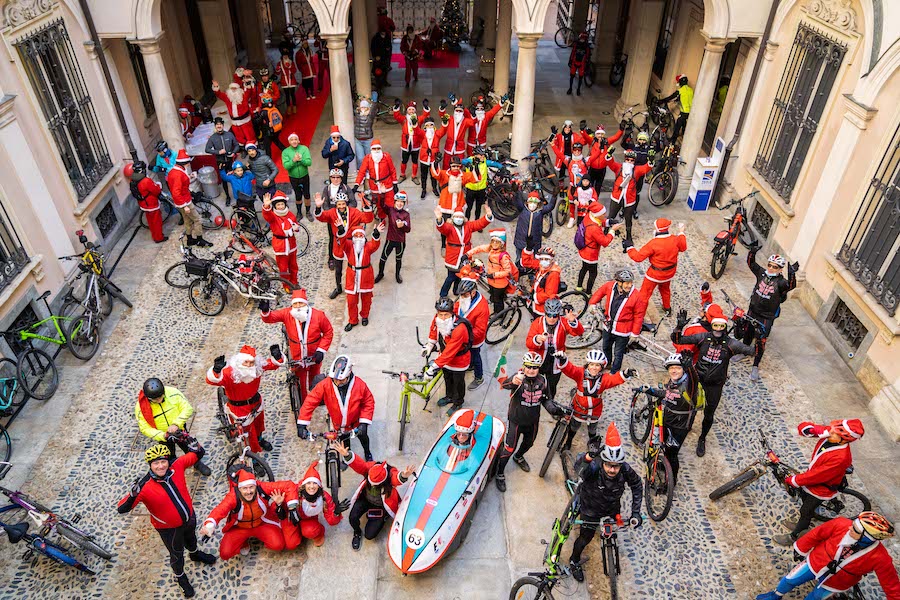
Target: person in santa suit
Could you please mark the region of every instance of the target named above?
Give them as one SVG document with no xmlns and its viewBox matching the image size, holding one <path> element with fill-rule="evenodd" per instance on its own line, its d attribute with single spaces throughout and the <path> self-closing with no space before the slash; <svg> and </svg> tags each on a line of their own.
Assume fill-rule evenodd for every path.
<svg viewBox="0 0 900 600">
<path fill-rule="evenodd" d="M 630 241 L 632 237 L 632 222 L 637 203 L 637 190 L 636 181 L 644 176 L 652 170 L 653 164 L 635 165 L 637 154 L 634 150 L 626 150 L 624 154 L 624 161 L 619 163 L 612 158 L 613 149 L 609 148 L 606 155 L 597 163 L 600 168 L 608 167 L 616 176 L 611 195 L 610 218 L 615 218 L 621 209 L 626 226 L 626 239 Z"/>
<path fill-rule="evenodd" d="M 291 367 L 298 379 L 301 400 L 305 398 L 315 376 L 320 373 L 322 362 L 333 341 L 333 326 L 324 311 L 310 307 L 305 289 L 299 289 L 292 292 L 291 306 L 270 312 L 269 300 L 261 300 L 259 304 L 262 322 L 272 324 L 281 323 L 289 344 L 289 360 L 299 362 Z"/>
<path fill-rule="evenodd" d="M 249 432 L 248 441 L 252 452 L 272 451 L 272 445 L 262 437 L 265 430 L 265 421 L 264 408 L 259 389 L 263 372 L 276 370 L 285 364 L 285 359 L 279 346 L 275 344 L 270 347 L 271 358 L 264 360 L 258 356 L 255 348 L 248 345 L 244 346 L 226 362 L 224 354 L 216 357 L 213 366 L 207 371 L 206 382 L 210 385 L 224 388 L 226 400 L 226 411 L 230 419 L 241 422 L 245 430 Z"/>
<path fill-rule="evenodd" d="M 324 403 L 330 420 L 330 427 L 340 433 L 348 433 L 355 430 L 356 436 L 359 440 L 367 460 L 372 460 L 368 430 L 373 418 L 375 406 L 375 399 L 366 383 L 353 373 L 353 364 L 350 355 L 338 355 L 331 364 L 327 377 L 321 380 L 310 392 L 301 406 L 297 420 L 297 436 L 303 439 L 311 437 L 308 428 L 315 410 Z M 348 439 L 338 443 L 342 448 L 350 445 Z"/>
<path fill-rule="evenodd" d="M 454 293 L 458 293 L 458 273 L 462 264 L 463 257 L 472 247 L 472 233 L 485 229 L 493 220 L 493 216 L 490 206 L 486 207 L 486 215 L 474 221 L 467 220 L 461 208 L 453 213 L 450 219 L 446 220 L 440 206 L 439 206 L 434 209 L 436 227 L 446 245 L 444 256 L 444 263 L 447 270 L 447 275 L 441 287 L 440 292 L 441 297 L 447 296 L 452 285 L 454 289 Z"/>
<path fill-rule="evenodd" d="M 429 24 L 420 34 L 423 40 L 423 44 L 424 56 L 426 60 L 431 59 L 435 50 L 440 49 L 443 42 L 443 32 L 435 17 L 430 17 Z"/>
<path fill-rule="evenodd" d="M 430 362 L 424 376 L 429 379 L 435 376 L 442 369 L 446 395 L 436 403 L 440 407 L 451 405 L 446 415 L 451 416 L 464 403 L 466 387 L 465 382 L 465 374 L 471 362 L 471 349 L 474 338 L 473 325 L 466 319 L 461 317 L 454 312 L 454 303 L 449 297 L 440 297 L 435 305 L 436 314 L 431 323 L 429 331 L 429 338 L 421 354 L 427 358 L 436 348 L 439 352 L 438 357 Z"/>
<path fill-rule="evenodd" d="M 383 220 L 376 227 L 371 240 L 366 240 L 366 233 L 364 228 L 357 228 L 351 234 L 351 238 L 342 240 L 344 254 L 347 258 L 347 267 L 345 277 L 345 286 L 348 309 L 348 321 L 343 329 L 348 332 L 361 322 L 364 327 L 368 325 L 374 286 L 374 276 L 372 264 L 372 255 L 377 252 L 380 246 L 380 238 L 388 226 Z"/>
<path fill-rule="evenodd" d="M 600 252 L 600 248 L 609 246 L 613 239 L 613 235 L 609 234 L 607 230 L 617 231 L 624 225 L 620 223 L 610 223 L 610 219 L 605 219 L 606 209 L 596 198 L 596 193 L 591 186 L 587 176 L 583 176 L 580 184 L 576 193 L 595 198 L 585 207 L 587 215 L 585 219 L 579 218 L 579 223 L 584 223 L 584 247 L 577 250 L 582 262 L 578 278 L 576 290 L 585 292 L 590 295 L 593 291 L 593 287 L 597 273 Z M 580 213 L 582 201 L 580 195 L 576 197 Z M 586 287 L 584 283 L 585 275 L 587 278 Z"/>
<path fill-rule="evenodd" d="M 466 146 L 469 129 L 475 125 L 474 119 L 465 116 L 465 108 L 459 103 L 454 107 L 452 117 L 444 125 L 444 135 L 445 139 L 443 155 L 443 168 L 446 169 L 450 167 L 453 159 L 461 162 L 466 153 Z"/>
<path fill-rule="evenodd" d="M 192 117 L 189 109 L 184 107 L 179 107 L 178 111 L 179 119 L 181 125 L 183 137 L 188 140 L 192 137 L 194 128 L 195 128 L 192 124 Z"/>
<path fill-rule="evenodd" d="M 579 142 L 572 143 L 572 155 L 568 163 L 567 170 L 569 186 L 567 192 L 571 201 L 576 194 L 578 187 L 584 178 L 588 178 L 588 168 L 586 158 L 583 154 L 583 144 Z M 573 201 L 570 205 L 570 218 L 567 224 L 568 229 L 575 226 L 576 207 Z M 579 204 L 579 223 L 585 211 L 586 206 Z"/>
<path fill-rule="evenodd" d="M 355 184 L 352 190 L 354 196 L 364 180 L 368 178 L 368 187 L 371 193 L 371 201 L 376 208 L 378 218 L 384 220 L 386 215 L 385 207 L 394 207 L 394 194 L 399 190 L 396 170 L 391 155 L 383 151 L 380 140 L 373 139 L 371 152 L 363 160 L 358 169 Z"/>
<path fill-rule="evenodd" d="M 155 243 L 161 243 L 167 241 L 168 237 L 163 234 L 163 224 L 160 212 L 159 195 L 162 191 L 160 185 L 147 176 L 147 165 L 142 161 L 137 161 L 126 164 L 123 170 L 124 176 L 129 179 L 132 197 L 136 200 L 140 208 L 146 215 L 148 227 Z"/>
<path fill-rule="evenodd" d="M 419 159 L 421 174 L 421 198 L 425 198 L 427 194 L 427 184 L 432 167 L 440 160 L 440 140 L 444 133 L 445 129 L 436 130 L 434 121 L 432 117 L 428 116 L 423 121 L 422 128 L 423 134 L 421 140 L 421 147 L 419 153 Z M 432 174 L 431 179 L 432 192 L 435 196 L 439 196 L 440 192 L 437 181 Z"/>
<path fill-rule="evenodd" d="M 481 353 L 481 349 L 485 342 L 490 314 L 487 299 L 480 294 L 476 285 L 481 272 L 466 265 L 460 270 L 459 298 L 454 304 L 454 312 L 460 317 L 469 321 L 472 327 L 472 336 L 470 353 L 474 379 L 468 386 L 468 390 L 476 390 L 483 382 L 483 365 Z"/>
<path fill-rule="evenodd" d="M 785 480 L 786 486 L 797 488 L 801 503 L 798 521 L 785 520 L 781 522 L 784 527 L 791 530 L 791 534 L 781 534 L 773 536 L 773 541 L 783 546 L 790 546 L 809 528 L 817 508 L 825 501 L 836 497 L 839 486 L 844 483 L 848 468 L 852 467 L 852 454 L 849 444 L 861 438 L 865 431 L 862 422 L 858 419 L 833 420 L 829 425 L 820 425 L 810 422 L 801 422 L 798 426 L 799 435 L 818 439 L 813 452 L 807 471 L 789 476 Z"/>
<path fill-rule="evenodd" d="M 699 359 L 698 346 L 694 344 L 677 343 L 679 339 L 697 334 L 703 334 L 712 332 L 711 322 L 712 316 L 709 309 L 713 304 L 713 298 L 708 282 L 703 282 L 700 292 L 701 302 L 701 310 L 698 316 L 689 321 L 687 309 L 680 309 L 676 316 L 676 329 L 671 333 L 670 337 L 677 352 L 688 349 L 692 354 L 693 361 L 695 366 Z"/>
<path fill-rule="evenodd" d="M 584 333 L 584 327 L 570 305 L 565 305 L 557 298 L 551 298 L 544 304 L 544 313 L 532 321 L 526 337 L 526 348 L 540 356 L 542 360 L 540 371 L 547 379 L 549 387 L 549 397 L 554 400 L 561 375 L 561 363 L 554 355 L 558 352 L 565 352 L 567 336 L 578 336 Z"/>
<path fill-rule="evenodd" d="M 576 93 L 580 97 L 582 84 L 590 58 L 591 52 L 591 46 L 586 32 L 581 32 L 578 37 L 578 40 L 572 45 L 572 49 L 568 63 L 570 70 L 570 76 L 569 87 L 567 91 L 567 95 L 572 95 L 573 83 L 577 77 L 578 84 Z"/>
<path fill-rule="evenodd" d="M 241 83 L 251 111 L 251 122 L 254 122 L 254 118 L 261 109 L 261 99 L 258 92 L 256 79 L 252 76 L 252 72 L 248 69 L 244 71 L 244 75 Z M 256 133 L 257 139 L 260 135 Z M 256 128 L 254 124 L 254 132 Z"/>
<path fill-rule="evenodd" d="M 468 117 L 474 117 L 473 124 L 468 132 L 467 139 L 467 147 L 469 156 L 471 156 L 476 146 L 487 146 L 487 131 L 493 119 L 503 107 L 508 96 L 504 95 L 500 102 L 486 112 L 484 104 L 484 98 L 480 97 L 474 108 L 474 113 L 465 115 Z"/>
<path fill-rule="evenodd" d="M 614 279 L 603 284 L 589 300 L 590 310 L 600 310 L 599 316 L 605 324 L 601 345 L 606 357 L 612 356 L 611 372 L 616 372 L 620 370 L 629 340 L 639 337 L 643 326 L 643 319 L 647 309 L 647 303 L 639 288 L 635 288 L 633 272 L 623 268 L 615 273 Z"/>
<path fill-rule="evenodd" d="M 544 305 L 547 301 L 558 296 L 561 276 L 561 267 L 556 263 L 555 252 L 551 247 L 543 247 L 536 251 L 525 249 L 521 255 L 521 263 L 524 268 L 535 269 L 531 310 L 540 315 L 545 315 Z"/>
<path fill-rule="evenodd" d="M 263 68 L 259 70 L 259 75 L 260 79 L 257 83 L 256 94 L 261 100 L 264 95 L 269 95 L 272 99 L 272 104 L 277 104 L 281 96 L 281 90 L 279 86 L 275 81 L 271 79 L 271 75 L 268 68 Z"/>
<path fill-rule="evenodd" d="M 333 497 L 324 489 L 321 478 L 316 468 L 320 460 L 316 459 L 307 469 L 301 481 L 297 484 L 298 498 L 285 502 L 289 513 L 288 521 L 281 520 L 285 543 L 285 549 L 292 550 L 299 546 L 303 538 L 312 540 L 315 546 L 323 546 L 325 538 L 325 529 L 323 521 L 333 527 L 342 521 L 342 514 L 350 508 L 350 499 L 346 498 L 335 505 Z"/>
<path fill-rule="evenodd" d="M 384 524 L 393 520 L 399 507 L 401 499 L 397 489 L 409 480 L 414 472 L 414 465 L 407 465 L 402 472 L 385 461 L 376 462 L 370 457 L 364 460 L 339 443 L 332 443 L 332 447 L 342 456 L 342 460 L 353 470 L 364 477 L 351 498 L 351 507 L 348 519 L 353 529 L 352 547 L 355 551 L 360 549 L 363 535 L 368 540 L 374 540 L 383 528 Z M 364 529 L 361 520 L 364 515 L 367 519 Z"/>
<path fill-rule="evenodd" d="M 418 82 L 419 59 L 422 51 L 422 41 L 419 36 L 415 34 L 412 24 L 406 26 L 406 33 L 401 40 L 400 47 L 400 51 L 404 57 L 405 63 L 405 87 L 409 89 L 411 78 Z"/>
<path fill-rule="evenodd" d="M 241 145 L 256 142 L 256 137 L 252 122 L 252 108 L 250 104 L 251 98 L 239 84 L 234 82 L 230 83 L 225 93 L 222 92 L 218 81 L 212 81 L 212 90 L 217 97 L 225 103 L 232 124 L 231 131 Z"/>
<path fill-rule="evenodd" d="M 190 95 L 184 95 L 181 105 L 179 103 L 179 115 L 182 109 L 186 109 L 190 116 L 189 128 L 191 132 L 203 122 L 202 116 L 201 115 L 202 105 Z"/>
<path fill-rule="evenodd" d="M 266 193 L 263 198 L 262 216 L 269 225 L 272 232 L 272 247 L 281 277 L 291 282 L 294 286 L 298 285 L 297 243 L 295 237 L 296 232 L 300 230 L 296 215 L 288 208 L 288 197 L 280 190 L 275 192 L 274 196 Z"/>
<path fill-rule="evenodd" d="M 594 132 L 590 147 L 589 156 L 587 161 L 591 183 L 597 193 L 600 194 L 602 190 L 602 185 L 605 178 L 606 170 L 605 166 L 601 167 L 600 164 L 607 152 L 607 148 L 619 140 L 625 132 L 621 128 L 612 136 L 607 138 L 605 129 L 599 123 Z"/>
<path fill-rule="evenodd" d="M 793 549 L 805 559 L 780 580 L 775 591 L 758 594 L 755 600 L 779 600 L 792 590 L 809 582 L 815 581 L 813 589 L 806 595 L 806 600 L 823 600 L 835 594 L 848 591 L 861 581 L 865 575 L 874 571 L 887 600 L 900 600 L 900 578 L 891 556 L 882 543 L 895 535 L 895 526 L 881 514 L 871 511 L 864 511 L 854 519 L 841 516 L 828 521 L 816 527 L 795 542 Z"/>
<path fill-rule="evenodd" d="M 277 507 L 283 504 L 292 492 L 293 484 L 288 481 L 257 481 L 252 473 L 242 469 L 238 473 L 237 487 L 229 486 L 224 499 L 213 509 L 199 531 L 201 536 L 211 536 L 218 527 L 222 525 L 223 536 L 218 551 L 222 560 L 229 560 L 239 553 L 245 556 L 250 553 L 249 539 L 256 539 L 263 543 L 267 549 L 277 552 L 284 550 L 285 542 L 277 512 Z"/>
<path fill-rule="evenodd" d="M 588 136 L 582 132 L 574 131 L 572 120 L 565 120 L 561 131 L 554 125 L 551 129 L 553 141 L 551 146 L 555 154 L 555 167 L 557 170 L 560 183 L 562 183 L 568 171 L 568 164 L 572 156 L 574 144 L 579 143 L 582 145 L 589 142 Z"/>
<path fill-rule="evenodd" d="M 323 93 L 325 89 L 325 81 L 329 79 L 330 75 L 330 59 L 327 41 L 322 39 L 318 34 L 315 35 L 314 44 L 317 61 L 317 75 L 316 79 L 319 93 Z"/>
<path fill-rule="evenodd" d="M 440 188 L 440 195 L 437 208 L 441 213 L 441 217 L 445 224 L 449 221 L 454 213 L 465 211 L 466 204 L 465 185 L 480 183 L 482 174 L 480 169 L 463 172 L 462 167 L 462 154 L 452 156 L 448 170 L 438 169 L 433 163 L 430 173 Z M 441 231 L 442 248 L 446 248 L 446 233 Z M 491 214 L 487 207 L 487 215 Z"/>
<path fill-rule="evenodd" d="M 374 221 L 374 214 L 369 207 L 364 206 L 362 210 L 350 205 L 351 201 L 345 192 L 338 190 L 332 198 L 334 204 L 333 208 L 324 209 L 324 198 L 320 195 L 315 196 L 315 218 L 329 226 L 333 242 L 330 246 L 336 286 L 329 296 L 330 299 L 335 299 L 343 292 L 342 279 L 343 275 L 344 241 L 354 230 Z"/>
<path fill-rule="evenodd" d="M 290 55 L 282 55 L 279 61 L 275 67 L 275 71 L 280 83 L 281 90 L 284 94 L 287 106 L 286 110 L 286 114 L 296 114 L 296 91 L 297 87 L 296 68 Z"/>
<path fill-rule="evenodd" d="M 655 237 L 638 250 L 634 247 L 629 234 L 623 241 L 623 249 L 634 262 L 639 263 L 649 259 L 650 265 L 645 275 L 641 288 L 643 299 L 648 303 L 654 291 L 658 285 L 663 308 L 667 315 L 671 315 L 671 283 L 677 272 L 678 254 L 687 250 L 686 237 L 684 233 L 685 227 L 683 223 L 678 224 L 678 233 L 673 236 L 668 232 L 672 223 L 668 219 L 660 218 L 655 221 Z"/>
<path fill-rule="evenodd" d="M 401 99 L 396 99 L 393 108 L 393 117 L 401 126 L 401 168 L 399 182 L 402 183 L 406 178 L 406 170 L 408 161 L 412 163 L 412 172 L 413 182 L 418 185 L 420 181 L 418 177 L 418 167 L 420 151 L 425 134 L 419 124 L 420 120 L 417 114 L 415 101 L 410 101 L 406 108 L 405 114 L 401 114 Z M 430 116 L 430 109 L 426 98 L 423 102 L 424 113 L 423 118 Z"/>
<path fill-rule="evenodd" d="M 313 58 L 313 54 L 310 48 L 308 40 L 303 40 L 294 57 L 294 62 L 300 74 L 300 81 L 305 93 L 307 100 L 316 98 L 314 89 L 315 75 L 316 71 Z"/>
<path fill-rule="evenodd" d="M 168 172 L 167 181 L 173 204 L 180 214 L 182 218 L 188 246 L 212 247 L 212 244 L 204 239 L 202 221 L 196 208 L 193 204 L 193 197 L 190 188 L 191 183 L 196 180 L 196 173 L 190 171 L 191 158 L 187 154 L 183 148 L 177 152 L 176 165 Z"/>
</svg>

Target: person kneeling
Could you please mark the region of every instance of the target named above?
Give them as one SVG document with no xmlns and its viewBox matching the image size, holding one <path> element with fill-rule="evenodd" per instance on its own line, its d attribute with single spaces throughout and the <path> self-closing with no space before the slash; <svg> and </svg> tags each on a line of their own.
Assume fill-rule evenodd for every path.
<svg viewBox="0 0 900 600">
<path fill-rule="evenodd" d="M 324 520 L 330 526 L 336 526 L 342 519 L 342 514 L 350 507 L 350 500 L 346 498 L 335 505 L 333 498 L 323 487 L 321 478 L 316 468 L 320 460 L 316 459 L 308 468 L 298 485 L 299 499 L 290 500 L 286 503 L 289 510 L 289 522 L 282 521 L 286 549 L 291 550 L 299 546 L 303 538 L 311 539 L 316 547 L 323 545 L 325 538 L 325 528 L 322 522 Z"/>
</svg>

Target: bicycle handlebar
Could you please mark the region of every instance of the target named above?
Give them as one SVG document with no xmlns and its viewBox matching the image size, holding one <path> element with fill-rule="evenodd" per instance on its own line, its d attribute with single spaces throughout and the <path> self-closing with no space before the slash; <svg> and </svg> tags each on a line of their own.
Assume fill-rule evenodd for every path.
<svg viewBox="0 0 900 600">
<path fill-rule="evenodd" d="M 333 430 L 319 433 L 315 433 L 309 430 L 307 439 L 311 442 L 315 441 L 320 438 L 324 438 L 330 441 L 343 441 L 355 438 L 358 436 L 358 430 L 355 428 L 348 432 L 340 432 Z"/>
</svg>

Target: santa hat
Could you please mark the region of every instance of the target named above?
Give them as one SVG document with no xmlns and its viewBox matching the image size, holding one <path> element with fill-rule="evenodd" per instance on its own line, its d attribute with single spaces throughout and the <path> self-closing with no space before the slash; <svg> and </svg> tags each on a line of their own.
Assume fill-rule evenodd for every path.
<svg viewBox="0 0 900 600">
<path fill-rule="evenodd" d="M 302 486 L 308 483 L 313 482 L 322 487 L 322 481 L 320 476 L 316 468 L 320 461 L 321 460 L 317 459 L 312 462 L 301 479 L 300 484 Z"/>
<path fill-rule="evenodd" d="M 272 197 L 272 202 L 273 204 L 280 201 L 287 203 L 288 199 L 287 195 L 281 190 L 277 190 Z"/>
<path fill-rule="evenodd" d="M 386 481 L 388 476 L 388 472 L 386 463 L 377 463 L 368 470 L 367 478 L 370 484 L 375 485 L 380 485 Z"/>
<path fill-rule="evenodd" d="M 471 409 L 463 409 L 460 413 L 455 422 L 455 428 L 458 433 L 466 433 L 470 434 L 474 432 L 476 426 L 475 417 L 475 411 Z"/>
<path fill-rule="evenodd" d="M 407 105 L 407 109 L 412 108 L 416 108 L 417 104 L 414 100 L 410 100 L 408 104 Z"/>
<path fill-rule="evenodd" d="M 595 131 L 595 136 L 597 137 L 601 137 L 606 135 L 605 129 L 601 126 L 603 125 L 598 125 Z"/>
<path fill-rule="evenodd" d="M 606 213 L 606 209 L 604 205 L 599 202 L 595 201 L 590 203 L 588 207 L 588 211 L 594 216 L 600 216 Z"/>
<path fill-rule="evenodd" d="M 287 138 L 289 142 L 293 139 L 296 138 L 299 142 L 300 140 L 299 136 L 295 133 L 291 133 Z"/>
<path fill-rule="evenodd" d="M 241 89 L 241 85 L 235 82 L 231 82 L 228 87 L 232 89 Z"/>
<path fill-rule="evenodd" d="M 351 237 L 357 237 L 355 236 L 360 235 L 365 238 L 366 232 L 364 228 L 354 228 L 351 233 Z"/>
<path fill-rule="evenodd" d="M 864 435 L 864 426 L 860 419 L 844 419 L 832 421 L 829 427 L 832 428 L 838 426 L 842 426 L 843 429 L 850 434 L 854 440 L 859 439 Z"/>
<path fill-rule="evenodd" d="M 244 360 L 251 359 L 256 359 L 257 353 L 255 348 L 249 345 L 245 345 L 239 350 L 238 354 L 245 356 Z"/>
<path fill-rule="evenodd" d="M 506 244 L 507 237 L 507 233 L 505 229 L 500 228 L 489 230 L 489 239 L 496 239 L 500 241 L 504 244 Z"/>
<path fill-rule="evenodd" d="M 528 195 L 529 200 L 530 198 L 541 199 L 541 195 L 538 191 L 534 190 L 535 191 L 531 191 Z"/>
<path fill-rule="evenodd" d="M 238 488 L 245 487 L 257 487 L 257 482 L 255 476 L 251 473 L 243 469 L 238 471 L 237 486 Z"/>
<path fill-rule="evenodd" d="M 459 278 L 464 281 L 470 281 L 477 282 L 479 278 L 479 273 L 469 265 L 464 265 L 460 270 L 458 274 Z"/>
<path fill-rule="evenodd" d="M 622 447 L 622 442 L 620 434 L 614 422 L 611 421 L 607 429 L 605 440 L 605 446 L 614 452 Z"/>
<path fill-rule="evenodd" d="M 258 148 L 257 144 L 253 142 L 250 142 L 245 145 L 245 149 L 247 150 L 252 149 L 258 149 Z"/>
<path fill-rule="evenodd" d="M 293 304 L 296 302 L 301 301 L 304 303 L 308 303 L 307 295 L 306 290 L 301 288 L 293 291 L 292 294 L 292 298 L 291 303 Z"/>
<path fill-rule="evenodd" d="M 660 218 L 655 221 L 655 229 L 657 233 L 666 233 L 671 225 L 671 221 L 664 218 Z"/>
<path fill-rule="evenodd" d="M 372 140 L 371 148 L 376 148 L 376 147 L 380 149 L 382 147 L 381 143 L 379 139 L 376 138 Z"/>
<path fill-rule="evenodd" d="M 717 304 L 711 304 L 706 311 L 706 317 L 708 322 L 712 324 L 720 323 L 727 325 L 728 320 L 725 316 L 722 308 Z"/>
<path fill-rule="evenodd" d="M 465 213 L 462 211 L 455 211 L 452 213 L 452 217 L 456 217 L 458 216 L 465 217 Z"/>
<path fill-rule="evenodd" d="M 330 136 L 336 134 L 340 134 L 339 126 L 335 124 L 331 126 L 330 131 Z"/>
<path fill-rule="evenodd" d="M 178 152 L 176 158 L 176 163 L 188 163 L 192 161 L 191 157 L 187 154 L 186 150 L 182 148 Z"/>
<path fill-rule="evenodd" d="M 190 112 L 190 110 L 186 107 L 180 107 L 179 106 L 178 111 L 181 116 L 188 116 Z"/>
</svg>

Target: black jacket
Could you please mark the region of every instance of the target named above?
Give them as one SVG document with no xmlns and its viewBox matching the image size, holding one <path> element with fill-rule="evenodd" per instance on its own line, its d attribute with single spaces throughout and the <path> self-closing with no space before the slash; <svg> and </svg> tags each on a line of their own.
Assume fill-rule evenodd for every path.
<svg viewBox="0 0 900 600">
<path fill-rule="evenodd" d="M 220 149 L 225 149 L 225 156 L 230 158 L 239 151 L 239 144 L 231 131 L 223 131 L 223 133 L 212 133 L 209 138 L 205 147 L 205 152 L 218 158 Z"/>
<path fill-rule="evenodd" d="M 747 345 L 723 333 L 722 337 L 717 337 L 711 332 L 683 336 L 676 330 L 676 343 L 697 346 L 698 360 L 696 367 L 699 379 L 703 384 L 720 385 L 724 384 L 726 380 L 731 357 L 738 354 L 752 355 L 756 352 L 754 346 Z"/>
<path fill-rule="evenodd" d="M 524 377 L 522 384 L 514 384 L 512 376 L 502 384 L 501 388 L 510 391 L 510 402 L 508 412 L 508 421 L 521 425 L 533 425 L 539 421 L 541 405 L 544 404 L 552 414 L 548 384 L 544 375 L 539 375 L 533 378 Z"/>
<path fill-rule="evenodd" d="M 755 318 L 776 319 L 780 311 L 780 306 L 787 298 L 788 292 L 796 287 L 796 276 L 792 266 L 787 266 L 788 277 L 779 274 L 774 277 L 767 275 L 766 269 L 757 264 L 755 258 L 756 250 L 749 250 L 747 258 L 747 263 L 757 280 L 750 298 L 749 311 Z"/>
<path fill-rule="evenodd" d="M 694 414 L 697 409 L 696 405 L 699 388 L 699 377 L 691 359 L 683 354 L 681 363 L 684 370 L 684 375 L 678 382 L 669 381 L 660 388 L 651 388 L 647 391 L 652 396 L 663 399 L 663 405 L 664 413 L 663 418 L 665 426 L 674 429 L 690 429 Z M 685 354 L 690 355 L 690 351 Z"/>
<path fill-rule="evenodd" d="M 576 461 L 575 467 L 583 481 L 580 487 L 581 513 L 585 520 L 597 519 L 608 516 L 613 517 L 621 513 L 621 498 L 627 485 L 631 490 L 631 514 L 623 516 L 627 518 L 640 514 L 642 498 L 643 486 L 641 478 L 628 463 L 623 463 L 619 473 L 613 478 L 608 477 L 602 467 L 602 460 L 595 458 L 590 461 L 585 461 L 585 455 L 581 454 Z"/>
</svg>

